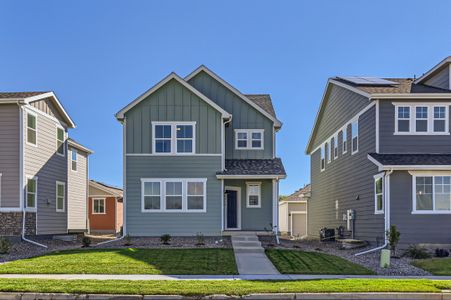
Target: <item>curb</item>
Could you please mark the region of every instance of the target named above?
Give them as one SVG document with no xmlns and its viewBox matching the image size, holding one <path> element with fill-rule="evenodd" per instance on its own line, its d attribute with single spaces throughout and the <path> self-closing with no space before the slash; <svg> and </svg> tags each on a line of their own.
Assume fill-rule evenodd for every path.
<svg viewBox="0 0 451 300">
<path fill-rule="evenodd" d="M 451 293 L 288 293 L 252 294 L 241 296 L 216 295 L 200 296 L 161 295 L 135 295 L 91 294 L 74 294 L 52 293 L 24 293 L 4 292 L 0 294 L 0 300 L 70 300 L 74 299 L 81 300 L 119 299 L 124 300 L 128 299 L 133 300 L 137 299 L 144 300 L 157 300 L 155 299 L 170 300 L 197 299 L 222 300 L 239 299 L 256 300 L 265 299 L 269 300 L 274 299 L 294 300 L 298 299 L 309 300 L 325 300 L 348 299 L 373 300 L 438 300 L 451 300 Z"/>
</svg>

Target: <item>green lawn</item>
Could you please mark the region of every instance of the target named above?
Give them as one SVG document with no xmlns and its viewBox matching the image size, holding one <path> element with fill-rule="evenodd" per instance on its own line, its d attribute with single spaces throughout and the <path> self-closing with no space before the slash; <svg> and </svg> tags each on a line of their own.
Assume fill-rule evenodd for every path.
<svg viewBox="0 0 451 300">
<path fill-rule="evenodd" d="M 428 259 L 414 260 L 411 264 L 415 266 L 425 270 L 431 273 L 431 274 L 440 276 L 451 275 L 451 258 L 431 258 L 433 259 Z"/>
<path fill-rule="evenodd" d="M 213 294 L 244 295 L 252 293 L 296 293 L 345 292 L 437 292 L 451 287 L 451 281 L 413 280 L 366 279 L 322 280 L 288 281 L 189 281 L 185 280 L 177 281 L 133 281 L 111 280 L 104 281 L 96 280 L 56 280 L 34 279 L 0 279 L 0 292 L 28 292 L 61 293 L 129 294 L 150 295 L 176 294 L 183 295 L 209 295 Z"/>
<path fill-rule="evenodd" d="M 267 249 L 266 254 L 278 270 L 283 274 L 310 274 L 349 275 L 370 275 L 375 273 L 361 266 L 336 256 L 315 252 L 310 252 L 295 250 L 289 250 Z"/>
<path fill-rule="evenodd" d="M 19 274 L 175 274 L 204 274 L 208 275 L 221 274 L 237 275 L 237 270 L 234 257 L 233 250 L 229 249 L 150 249 L 126 248 L 124 249 L 100 249 L 72 250 L 55 252 L 45 255 L 11 262 L 0 265 L 0 273 Z"/>
</svg>

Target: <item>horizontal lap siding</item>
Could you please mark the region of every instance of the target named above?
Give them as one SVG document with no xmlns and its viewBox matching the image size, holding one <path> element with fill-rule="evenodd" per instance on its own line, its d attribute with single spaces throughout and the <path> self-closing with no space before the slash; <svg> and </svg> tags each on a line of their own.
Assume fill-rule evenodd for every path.
<svg viewBox="0 0 451 300">
<path fill-rule="evenodd" d="M 17 208 L 20 206 L 19 185 L 19 140 L 20 136 L 19 109 L 17 105 L 13 104 L 9 105 L 5 104 L 0 106 L 0 172 L 2 175 L 0 179 L 0 208 Z"/>
<path fill-rule="evenodd" d="M 394 135 L 395 129 L 395 107 L 392 101 L 381 101 L 379 106 L 380 108 L 380 152 L 383 153 L 451 153 L 451 135 Z M 429 100 L 418 100 L 414 101 L 408 100 L 409 103 L 415 102 L 419 103 L 432 102 Z M 450 102 L 443 102 L 449 106 Z M 434 103 L 442 101 L 437 100 L 436 102 L 434 99 Z"/>
<path fill-rule="evenodd" d="M 205 72 L 200 72 L 188 82 L 204 94 L 233 116 L 231 124 L 227 126 L 225 131 L 226 143 L 226 159 L 264 159 L 273 157 L 273 122 L 253 107 L 237 96 L 227 88 L 220 83 Z M 235 129 L 264 129 L 264 150 L 235 150 Z"/>
<path fill-rule="evenodd" d="M 399 232 L 401 233 L 400 238 L 400 243 L 404 245 L 423 243 L 451 243 L 451 236 L 450 232 L 451 224 L 451 215 L 447 214 L 439 215 L 428 215 L 412 214 L 413 203 L 412 194 L 412 176 L 406 171 L 396 171 L 390 176 L 391 196 L 391 224 L 396 225 Z"/>
<path fill-rule="evenodd" d="M 335 228 L 341 225 L 346 227 L 346 221 L 343 221 L 343 215 L 348 208 L 356 210 L 355 237 L 372 242 L 383 239 L 384 235 L 383 215 L 374 215 L 374 190 L 373 186 L 374 180 L 373 176 L 378 173 L 376 166 L 367 159 L 367 153 L 375 151 L 375 106 L 359 117 L 359 151 L 351 156 L 351 134 L 350 127 L 348 127 L 348 152 L 342 155 L 341 133 L 339 137 L 339 157 L 330 163 L 326 163 L 326 171 L 320 172 L 320 150 L 315 151 L 311 156 L 312 195 L 308 205 L 308 234 L 313 237 L 319 237 L 319 230 L 324 227 Z M 335 204 L 336 199 L 339 203 L 338 214 L 336 216 Z M 337 127 L 345 121 L 336 121 Z"/>
<path fill-rule="evenodd" d="M 133 236 L 157 236 L 167 233 L 175 236 L 194 235 L 199 232 L 205 235 L 219 235 L 221 232 L 221 206 L 222 200 L 221 181 L 217 179 L 215 174 L 221 167 L 221 157 L 183 157 L 179 156 L 167 157 L 147 157 L 127 157 L 126 183 L 127 187 L 126 194 L 126 212 L 127 232 Z M 141 213 L 141 178 L 207 178 L 207 213 Z"/>
<path fill-rule="evenodd" d="M 86 153 L 77 150 L 77 172 L 72 171 L 72 163 L 71 158 L 72 152 L 72 148 L 69 149 L 68 172 L 68 230 L 83 230 L 87 229 L 86 215 L 87 207 L 87 178 L 88 158 Z"/>
</svg>

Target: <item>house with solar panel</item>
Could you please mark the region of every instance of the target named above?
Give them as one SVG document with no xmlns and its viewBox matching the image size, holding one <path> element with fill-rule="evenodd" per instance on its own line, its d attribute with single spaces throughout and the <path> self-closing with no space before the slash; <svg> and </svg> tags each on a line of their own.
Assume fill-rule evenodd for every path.
<svg viewBox="0 0 451 300">
<path fill-rule="evenodd" d="M 115 117 L 123 124 L 124 146 L 124 221 L 123 232 L 132 236 L 156 236 L 167 234 L 178 236 L 201 234 L 215 236 L 236 231 L 277 231 L 278 213 L 279 181 L 286 176 L 281 159 L 276 157 L 276 134 L 283 125 L 277 118 L 269 95 L 245 95 L 203 65 L 184 78 L 172 73 L 118 112 Z"/>
<path fill-rule="evenodd" d="M 401 234 L 400 243 L 404 245 L 421 243 L 432 244 L 451 243 L 451 236 L 448 230 L 451 226 L 451 140 L 449 119 L 451 100 L 451 57 L 448 57 L 418 78 L 333 77 L 328 80 L 306 151 L 311 158 L 311 198 L 308 204 L 308 235 L 321 238 L 338 237 L 351 237 L 381 245 L 387 243 L 385 232 L 395 224 Z"/>
</svg>

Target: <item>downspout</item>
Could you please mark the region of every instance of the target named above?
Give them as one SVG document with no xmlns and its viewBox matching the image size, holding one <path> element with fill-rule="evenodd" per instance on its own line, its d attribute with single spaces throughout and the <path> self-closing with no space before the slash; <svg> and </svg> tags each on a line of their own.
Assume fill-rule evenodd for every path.
<svg viewBox="0 0 451 300">
<path fill-rule="evenodd" d="M 384 190 L 384 198 L 385 202 L 384 211 L 384 244 L 381 246 L 361 252 L 355 254 L 355 256 L 358 256 L 377 251 L 385 248 L 388 244 L 388 239 L 387 234 L 386 234 L 390 227 L 390 176 L 393 172 L 393 169 L 392 169 L 385 173 Z"/>
<path fill-rule="evenodd" d="M 232 116 L 230 116 L 228 120 L 224 122 L 222 126 L 221 143 L 221 165 L 222 171 L 226 170 L 225 169 L 225 130 L 226 124 L 230 123 L 232 120 Z M 221 179 L 221 195 L 222 193 L 221 200 L 221 230 L 222 232 L 225 230 L 224 213 L 225 215 L 224 208 L 225 204 L 224 199 L 225 192 L 224 188 L 225 184 L 225 179 Z"/>
<path fill-rule="evenodd" d="M 26 221 L 26 211 L 24 197 L 23 198 L 24 190 L 24 151 L 24 145 L 23 141 L 24 137 L 23 130 L 23 110 L 22 106 L 18 102 L 19 110 L 19 132 L 20 136 L 19 141 L 20 163 L 19 162 L 20 172 L 20 190 L 19 188 L 20 196 L 19 195 L 20 200 L 22 209 L 22 229 L 21 236 L 22 240 L 41 247 L 47 248 L 47 246 L 28 239 L 25 237 L 26 227 L 25 225 Z M 37 211 L 38 203 L 36 203 L 36 215 Z"/>
<path fill-rule="evenodd" d="M 126 118 L 124 115 L 124 119 L 122 123 L 123 127 L 123 195 L 122 199 L 123 215 L 123 227 L 122 234 L 123 235 L 118 238 L 112 240 L 101 242 L 95 245 L 96 246 L 107 244 L 112 242 L 117 241 L 124 239 L 127 234 L 126 227 L 126 157 L 126 125 Z"/>
</svg>

